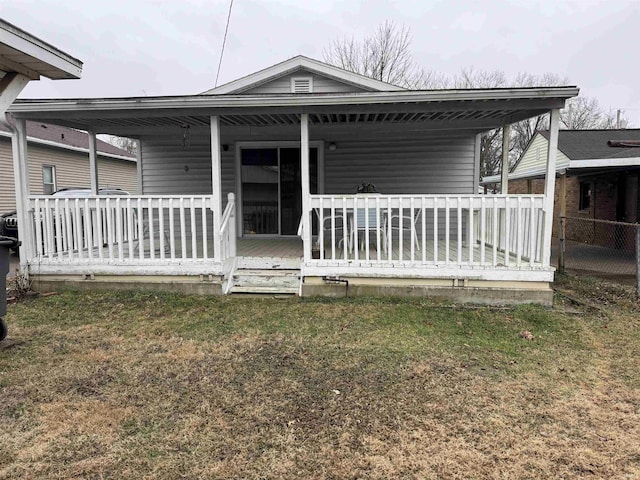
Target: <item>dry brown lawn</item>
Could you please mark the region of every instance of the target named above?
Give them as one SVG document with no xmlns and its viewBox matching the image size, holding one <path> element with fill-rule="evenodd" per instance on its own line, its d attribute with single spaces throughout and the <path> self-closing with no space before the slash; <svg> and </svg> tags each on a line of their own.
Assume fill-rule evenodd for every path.
<svg viewBox="0 0 640 480">
<path fill-rule="evenodd" d="M 628 290 L 564 277 L 560 286 L 580 304 L 558 295 L 554 309 L 528 306 L 511 309 L 467 308 L 416 301 L 368 299 L 332 300 L 217 298 L 127 293 L 73 292 L 23 302 L 9 308 L 10 337 L 0 345 L 0 478 L 133 479 L 219 478 L 445 478 L 538 479 L 579 478 L 640 479 L 640 375 L 638 371 L 640 307 Z M 527 330 L 534 340 L 520 336 Z"/>
</svg>

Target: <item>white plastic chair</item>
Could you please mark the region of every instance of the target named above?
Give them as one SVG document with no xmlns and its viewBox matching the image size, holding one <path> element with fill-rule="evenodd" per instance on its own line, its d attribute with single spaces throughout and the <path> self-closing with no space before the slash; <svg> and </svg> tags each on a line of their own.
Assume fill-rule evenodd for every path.
<svg viewBox="0 0 640 480">
<path fill-rule="evenodd" d="M 413 231 L 413 236 L 412 240 L 419 251 L 420 247 L 420 242 L 417 234 L 422 210 L 418 208 L 414 218 L 408 215 L 392 215 L 389 220 L 389 223 L 386 228 L 389 235 L 393 235 L 393 231 L 396 230 L 404 237 L 404 232 L 409 231 L 409 232 Z M 400 228 L 400 218 L 402 218 L 402 228 Z"/>
<path fill-rule="evenodd" d="M 366 240 L 366 231 L 369 230 L 369 243 L 373 239 L 377 240 L 379 231 L 383 250 L 386 254 L 387 246 L 387 232 L 384 217 L 384 212 L 380 210 L 380 216 L 378 217 L 376 208 L 368 208 L 368 216 L 363 208 L 356 208 L 355 222 L 353 218 L 350 230 L 349 246 L 350 252 L 353 252 L 355 241 L 356 229 L 358 233 L 359 242 L 363 247 Z"/>
<path fill-rule="evenodd" d="M 337 246 L 341 248 L 344 244 L 344 240 L 346 236 L 344 233 L 344 218 L 341 214 L 337 214 L 334 216 L 335 222 L 335 238 L 338 239 Z M 330 216 L 323 218 L 323 236 L 325 243 L 327 240 L 331 241 L 331 229 L 332 225 Z"/>
</svg>

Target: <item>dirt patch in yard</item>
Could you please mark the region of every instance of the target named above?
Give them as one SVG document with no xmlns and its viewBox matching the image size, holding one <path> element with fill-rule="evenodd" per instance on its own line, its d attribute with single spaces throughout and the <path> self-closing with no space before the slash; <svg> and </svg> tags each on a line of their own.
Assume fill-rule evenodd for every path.
<svg viewBox="0 0 640 480">
<path fill-rule="evenodd" d="M 640 474 L 640 394 L 637 369 L 638 319 L 631 302 L 609 299 L 607 315 L 559 297 L 555 308 L 521 307 L 511 309 L 469 308 L 393 299 L 289 300 L 211 298 L 127 293 L 66 293 L 12 306 L 9 317 L 16 348 L 0 351 L 0 422 L 0 478 L 600 478 L 637 478 Z M 574 295 L 589 287 L 572 285 Z M 531 332 L 533 340 L 521 338 L 521 331 Z"/>
</svg>

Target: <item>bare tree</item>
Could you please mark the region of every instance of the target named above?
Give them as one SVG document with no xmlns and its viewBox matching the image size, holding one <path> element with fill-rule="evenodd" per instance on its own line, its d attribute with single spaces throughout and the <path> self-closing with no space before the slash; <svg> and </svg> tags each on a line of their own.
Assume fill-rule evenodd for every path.
<svg viewBox="0 0 640 480">
<path fill-rule="evenodd" d="M 424 89 L 441 87 L 445 81 L 444 77 L 436 73 L 419 68 L 414 61 L 410 48 L 412 39 L 409 29 L 405 25 L 397 26 L 393 21 L 386 21 L 378 26 L 374 34 L 361 40 L 342 38 L 334 40 L 324 51 L 323 55 L 325 62 L 335 65 L 344 69 L 392 84 L 413 89 Z"/>
<path fill-rule="evenodd" d="M 550 73 L 538 75 L 521 73 L 511 80 L 500 70 L 477 70 L 473 67 L 462 68 L 459 73 L 450 77 L 421 68 L 415 63 L 410 49 L 412 38 L 407 26 L 398 26 L 390 20 L 378 26 L 374 34 L 361 40 L 343 38 L 334 40 L 324 51 L 324 60 L 341 68 L 383 81 L 411 89 L 454 88 L 462 89 L 469 88 L 544 87 L 567 85 L 569 79 Z M 603 111 L 595 99 L 579 97 L 568 100 L 566 108 L 561 111 L 561 128 L 571 129 L 616 128 L 616 118 L 612 113 Z M 549 128 L 549 115 L 542 115 L 512 124 L 510 131 L 510 167 L 517 161 L 537 131 Z M 485 132 L 481 140 L 481 176 L 499 173 L 502 167 L 502 128 Z M 623 116 L 620 123 L 623 128 L 629 124 Z"/>
<path fill-rule="evenodd" d="M 122 137 L 110 135 L 105 135 L 103 139 L 105 141 L 132 154 L 135 154 L 137 149 L 137 142 L 133 139 L 126 137 Z"/>
</svg>

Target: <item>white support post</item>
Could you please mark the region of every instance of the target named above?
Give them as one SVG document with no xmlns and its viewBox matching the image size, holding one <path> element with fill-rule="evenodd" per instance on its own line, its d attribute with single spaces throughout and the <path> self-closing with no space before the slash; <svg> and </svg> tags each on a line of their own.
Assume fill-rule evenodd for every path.
<svg viewBox="0 0 640 480">
<path fill-rule="evenodd" d="M 88 132 L 89 144 L 89 153 L 90 173 L 91 195 L 98 195 L 99 189 L 98 171 L 97 158 L 96 135 L 92 132 Z"/>
<path fill-rule="evenodd" d="M 28 263 L 33 257 L 35 242 L 33 238 L 33 232 L 29 215 L 29 196 L 30 192 L 28 167 L 27 144 L 26 125 L 25 120 L 17 119 L 14 132 L 12 136 L 12 143 L 16 206 L 19 229 L 19 238 L 22 243 L 19 251 L 21 272 L 26 276 L 28 273 Z"/>
<path fill-rule="evenodd" d="M 0 80 L 0 115 L 4 119 L 5 112 L 29 82 L 29 78 L 23 75 L 13 72 L 7 72 Z"/>
<path fill-rule="evenodd" d="M 550 113 L 550 123 L 549 138 L 547 156 L 547 165 L 545 177 L 544 217 L 543 230 L 542 258 L 543 266 L 547 268 L 550 264 L 551 250 L 551 242 L 553 222 L 553 215 L 555 191 L 556 165 L 559 123 L 559 109 L 552 109 Z"/>
<path fill-rule="evenodd" d="M 142 166 L 142 159 L 141 140 L 137 138 L 136 143 L 136 151 L 137 173 L 137 182 L 138 194 L 141 195 L 143 194 L 143 189 Z"/>
<path fill-rule="evenodd" d="M 221 184 L 221 165 L 220 132 L 219 116 L 210 116 L 211 143 L 211 160 L 212 182 L 212 198 L 213 220 L 214 261 L 220 262 L 222 258 L 221 253 L 222 241 L 220 228 L 221 228 L 222 207 Z"/>
<path fill-rule="evenodd" d="M 309 146 L 308 114 L 303 113 L 300 118 L 301 124 L 301 183 L 302 205 L 303 244 L 304 263 L 311 260 L 312 235 L 310 217 L 310 189 Z"/>
<path fill-rule="evenodd" d="M 501 186 L 501 193 L 506 195 L 508 192 L 508 185 L 509 163 L 509 153 L 510 131 L 510 125 L 503 125 L 502 158 Z"/>
</svg>

